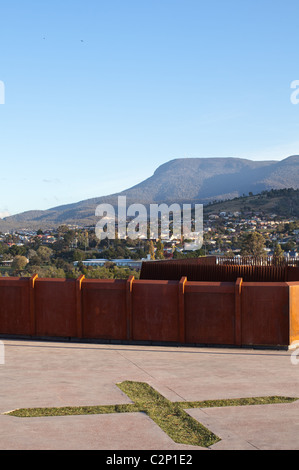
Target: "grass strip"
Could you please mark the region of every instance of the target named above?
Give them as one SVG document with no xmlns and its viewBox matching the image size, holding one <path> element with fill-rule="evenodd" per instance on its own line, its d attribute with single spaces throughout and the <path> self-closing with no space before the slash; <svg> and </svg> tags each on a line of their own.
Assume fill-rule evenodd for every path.
<svg viewBox="0 0 299 470">
<path fill-rule="evenodd" d="M 121 390 L 143 411 L 176 443 L 205 447 L 210 447 L 221 439 L 206 428 L 196 420 L 186 413 L 179 403 L 171 402 L 164 397 L 146 383 L 132 382 L 127 381 L 118 385 Z"/>
<path fill-rule="evenodd" d="M 209 447 L 221 439 L 188 414 L 185 410 L 193 408 L 205 408 L 235 406 L 263 405 L 294 402 L 298 398 L 290 397 L 271 396 L 267 397 L 254 397 L 234 399 L 212 400 L 185 402 L 171 402 L 146 383 L 129 381 L 126 381 L 118 384 L 119 389 L 124 393 L 132 400 L 132 404 L 109 405 L 99 406 L 66 407 L 54 408 L 36 408 L 20 409 L 12 411 L 7 414 L 17 417 L 39 417 L 62 416 L 139 412 L 144 412 L 176 443 L 205 447 Z"/>
<path fill-rule="evenodd" d="M 210 408 L 221 407 L 238 406 L 261 405 L 277 404 L 288 403 L 292 403 L 298 399 L 293 397 L 275 396 L 266 396 L 264 397 L 251 397 L 247 398 L 225 399 L 220 399 L 200 401 L 186 402 L 179 402 L 177 403 L 185 409 L 192 408 Z"/>
<path fill-rule="evenodd" d="M 92 406 L 70 407 L 62 407 L 40 408 L 27 408 L 17 409 L 5 414 L 17 417 L 24 418 L 42 417 L 61 416 L 84 415 L 102 414 L 119 413 L 127 413 L 139 411 L 139 409 L 133 404 L 126 404 L 122 405 L 114 405 Z"/>
</svg>

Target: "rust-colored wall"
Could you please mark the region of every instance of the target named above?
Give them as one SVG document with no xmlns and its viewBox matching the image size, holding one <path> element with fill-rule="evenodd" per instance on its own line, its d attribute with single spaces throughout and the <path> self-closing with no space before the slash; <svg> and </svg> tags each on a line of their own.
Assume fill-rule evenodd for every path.
<svg viewBox="0 0 299 470">
<path fill-rule="evenodd" d="M 31 335 L 30 303 L 30 279 L 10 278 L 0 278 L 0 334 L 17 335 Z"/>
<path fill-rule="evenodd" d="M 127 322 L 126 299 L 126 281 L 122 280 L 85 280 L 82 284 L 82 312 L 84 312 L 83 319 L 83 337 L 88 338 L 123 340 L 127 339 Z"/>
<path fill-rule="evenodd" d="M 76 287 L 75 280 L 57 279 L 36 279 L 34 289 L 36 336 L 71 337 L 77 337 L 76 320 Z"/>
<path fill-rule="evenodd" d="M 246 345 L 289 345 L 289 289 L 287 283 L 244 283 L 242 286 L 241 307 L 242 317 L 242 343 Z"/>
<path fill-rule="evenodd" d="M 140 279 L 155 280 L 175 280 L 179 281 L 183 276 L 187 277 L 189 281 L 214 282 L 234 282 L 239 278 L 243 278 L 244 282 L 282 282 L 299 280 L 299 268 L 293 268 L 286 266 L 266 266 L 244 265 L 218 265 L 213 262 L 213 257 L 209 263 L 206 258 L 194 258 L 195 259 L 188 259 L 164 261 L 147 261 L 143 262 L 140 274 Z"/>
<path fill-rule="evenodd" d="M 138 280 L 133 283 L 132 296 L 132 323 L 133 339 L 137 341 L 154 341 L 179 342 L 179 321 L 178 298 L 178 282 L 168 281 L 148 281 Z"/>
<path fill-rule="evenodd" d="M 233 345 L 235 341 L 235 283 L 207 283 L 187 282 L 185 288 L 185 335 L 186 343 L 220 344 L 229 345 Z"/>
<path fill-rule="evenodd" d="M 298 282 L 299 280 L 299 267 L 288 266 L 287 269 L 287 281 L 292 282 Z"/>
<path fill-rule="evenodd" d="M 34 277 L 30 279 L 0 278 L 0 335 L 27 335 L 33 337 L 61 337 L 124 341 L 138 341 L 189 344 L 205 344 L 246 346 L 250 345 L 287 346 L 293 341 L 299 341 L 299 282 L 243 282 L 242 277 L 233 282 L 204 282 L 190 281 L 184 276 L 180 281 L 156 280 L 136 280 L 132 277 L 128 280 L 88 280 L 83 277 L 76 280 L 54 279 L 41 279 Z"/>
<path fill-rule="evenodd" d="M 290 314 L 289 312 L 290 320 L 290 345 L 295 342 L 299 342 L 299 282 L 292 282 L 288 283 L 290 291 Z"/>
</svg>

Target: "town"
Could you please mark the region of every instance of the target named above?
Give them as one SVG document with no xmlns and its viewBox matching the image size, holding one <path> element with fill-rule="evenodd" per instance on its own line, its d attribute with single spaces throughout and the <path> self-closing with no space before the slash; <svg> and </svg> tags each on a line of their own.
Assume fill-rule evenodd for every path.
<svg viewBox="0 0 299 470">
<path fill-rule="evenodd" d="M 236 259 L 246 256 L 271 258 L 275 257 L 297 265 L 299 261 L 299 218 L 284 218 L 275 214 L 264 214 L 260 211 L 238 212 L 214 211 L 203 216 L 203 243 L 201 249 L 189 250 L 190 240 L 173 238 L 169 230 L 169 237 L 161 239 L 107 239 L 99 240 L 95 233 L 95 227 L 62 225 L 56 229 L 31 231 L 21 230 L 0 234 L 0 276 L 30 276 L 34 274 L 48 278 L 74 278 L 81 274 L 91 278 L 126 278 L 132 274 L 137 278 L 143 261 L 166 259 L 193 258 L 203 256 L 213 256 Z"/>
</svg>

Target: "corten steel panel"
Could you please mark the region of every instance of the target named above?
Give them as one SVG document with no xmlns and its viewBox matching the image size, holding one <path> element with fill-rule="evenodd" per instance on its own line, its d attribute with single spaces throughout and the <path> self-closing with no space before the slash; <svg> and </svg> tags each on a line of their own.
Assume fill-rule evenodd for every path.
<svg viewBox="0 0 299 470">
<path fill-rule="evenodd" d="M 284 346 L 289 344 L 289 286 L 285 283 L 243 283 L 242 288 L 241 304 L 242 320 L 242 345 L 279 345 Z"/>
<path fill-rule="evenodd" d="M 290 346 L 294 342 L 299 343 L 299 282 L 288 282 L 289 288 L 290 310 Z"/>
<path fill-rule="evenodd" d="M 180 280 L 183 276 L 187 277 L 189 281 L 208 282 L 236 282 L 237 278 L 241 278 L 247 282 L 282 282 L 287 281 L 287 267 L 265 266 L 235 265 L 221 265 L 201 264 L 195 259 L 189 259 L 191 260 L 153 261 L 143 262 L 140 275 L 140 279 L 173 280 Z"/>
<path fill-rule="evenodd" d="M 87 338 L 119 340 L 125 340 L 127 336 L 126 298 L 126 286 L 127 284 L 125 280 L 83 280 L 81 293 L 82 299 L 83 333 L 83 337 Z"/>
<path fill-rule="evenodd" d="M 0 281 L 0 334 L 17 335 L 30 335 L 31 331 L 30 312 L 30 293 L 29 289 L 30 283 L 30 279 L 10 278 L 2 278 Z"/>
<path fill-rule="evenodd" d="M 179 283 L 175 281 L 149 281 L 137 280 L 133 282 L 132 291 L 132 326 L 133 340 L 138 341 L 176 342 L 179 342 L 179 303 L 178 299 L 179 287 Z"/>
<path fill-rule="evenodd" d="M 235 341 L 235 283 L 207 283 L 187 282 L 185 286 L 184 302 L 185 306 L 185 325 L 186 343 L 234 345 Z"/>
<path fill-rule="evenodd" d="M 36 334 L 36 336 L 70 337 L 76 337 L 77 332 L 76 313 L 76 285 L 75 280 L 69 279 L 36 279 L 34 291 L 35 295 Z"/>
<path fill-rule="evenodd" d="M 290 283 L 291 282 L 299 281 L 299 267 L 295 267 L 289 266 L 287 268 L 287 279 Z"/>
</svg>

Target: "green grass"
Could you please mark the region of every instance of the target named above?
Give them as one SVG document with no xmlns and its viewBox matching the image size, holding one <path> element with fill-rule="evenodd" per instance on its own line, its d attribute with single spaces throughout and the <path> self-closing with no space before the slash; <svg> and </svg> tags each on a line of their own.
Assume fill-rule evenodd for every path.
<svg viewBox="0 0 299 470">
<path fill-rule="evenodd" d="M 233 406 L 238 406 L 261 405 L 275 404 L 288 403 L 292 403 L 298 399 L 293 397 L 273 396 L 269 396 L 267 397 L 257 397 L 243 398 L 233 399 L 211 400 L 202 401 L 186 402 L 179 402 L 180 406 L 182 406 L 186 409 L 191 408 L 226 407 Z"/>
<path fill-rule="evenodd" d="M 46 417 L 61 416 L 84 415 L 102 414 L 121 413 L 135 412 L 140 410 L 133 404 L 126 404 L 122 405 L 109 405 L 91 406 L 71 407 L 67 407 L 35 408 L 28 408 L 18 409 L 5 414 L 17 417 L 23 418 Z"/>
<path fill-rule="evenodd" d="M 205 447 L 210 447 L 221 439 L 188 414 L 185 410 L 195 408 L 234 406 L 263 405 L 279 403 L 291 403 L 298 398 L 273 396 L 269 397 L 257 397 L 234 399 L 213 400 L 186 402 L 171 402 L 146 383 L 138 382 L 126 381 L 117 385 L 134 403 L 129 404 L 97 406 L 67 407 L 53 408 L 32 408 L 15 410 L 6 414 L 18 417 L 41 417 L 60 416 L 83 415 L 118 413 L 144 412 L 176 443 Z"/>
<path fill-rule="evenodd" d="M 144 411 L 159 427 L 171 437 L 174 442 L 197 446 L 208 447 L 220 440 L 218 437 L 185 412 L 181 405 L 177 403 L 169 401 L 146 383 L 132 382 L 125 381 L 118 386 L 138 407 L 140 411 Z"/>
</svg>

